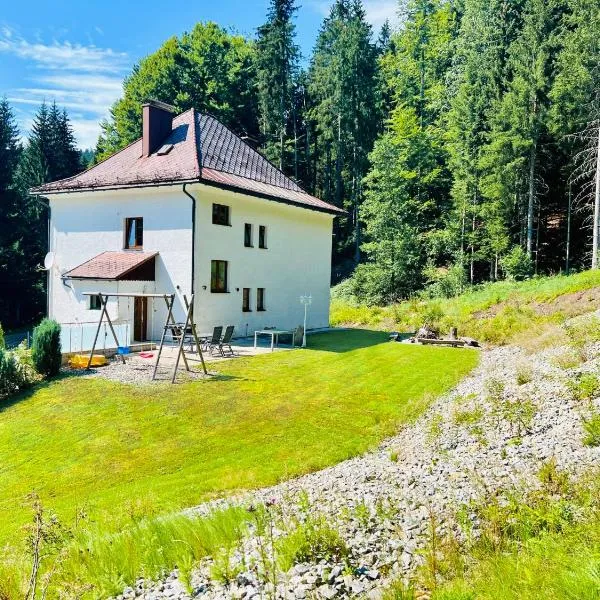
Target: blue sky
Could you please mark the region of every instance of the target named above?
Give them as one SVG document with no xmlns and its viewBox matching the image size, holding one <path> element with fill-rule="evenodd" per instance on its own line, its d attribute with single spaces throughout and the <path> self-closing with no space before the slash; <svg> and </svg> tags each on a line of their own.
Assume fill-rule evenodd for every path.
<svg viewBox="0 0 600 600">
<path fill-rule="evenodd" d="M 120 96 L 122 80 L 136 61 L 158 48 L 163 41 L 172 35 L 188 30 L 197 22 L 210 20 L 250 37 L 264 20 L 268 0 L 182 0 L 102 0 L 24 0 L 3 0 L 0 15 L 0 96 L 6 95 L 14 108 L 21 131 L 25 136 L 31 125 L 32 116 L 43 100 L 54 101 L 68 109 L 79 146 L 83 148 L 94 146 L 99 132 L 98 121 L 107 116 L 110 105 Z M 332 0 L 301 0 L 296 23 L 299 43 L 305 57 L 310 53 L 321 22 L 329 9 Z M 367 17 L 377 30 L 386 18 L 394 19 L 398 0 L 364 0 Z"/>
</svg>

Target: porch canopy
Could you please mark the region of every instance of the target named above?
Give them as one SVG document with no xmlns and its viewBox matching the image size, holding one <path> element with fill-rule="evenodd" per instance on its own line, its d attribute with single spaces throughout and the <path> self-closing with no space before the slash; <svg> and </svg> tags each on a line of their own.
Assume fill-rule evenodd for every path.
<svg viewBox="0 0 600 600">
<path fill-rule="evenodd" d="M 125 250 L 123 251 L 105 251 L 68 271 L 63 276 L 64 278 L 85 280 L 86 279 L 120 281 L 124 280 L 149 281 L 155 281 L 155 259 L 159 252 L 145 252 L 134 250 Z"/>
<path fill-rule="evenodd" d="M 192 294 L 189 300 L 183 295 L 186 311 L 186 319 L 184 324 L 177 324 L 173 316 L 173 306 L 176 297 L 175 293 L 114 292 L 113 292 L 83 292 L 83 296 L 98 296 L 102 307 L 98 325 L 86 369 L 90 369 L 95 348 L 104 317 L 105 317 L 116 344 L 118 348 L 119 343 L 106 306 L 110 297 L 145 298 L 163 298 L 167 306 L 167 315 L 154 368 L 152 380 L 156 379 L 156 375 L 166 335 L 169 330 L 173 331 L 180 330 L 178 350 L 171 381 L 175 382 L 180 356 L 183 360 L 186 370 L 190 370 L 183 348 L 186 332 L 190 329 L 195 341 L 197 351 L 200 357 L 204 373 L 208 373 L 206 367 L 193 316 L 194 295 Z M 121 358 L 124 364 L 126 360 L 122 354 Z"/>
</svg>

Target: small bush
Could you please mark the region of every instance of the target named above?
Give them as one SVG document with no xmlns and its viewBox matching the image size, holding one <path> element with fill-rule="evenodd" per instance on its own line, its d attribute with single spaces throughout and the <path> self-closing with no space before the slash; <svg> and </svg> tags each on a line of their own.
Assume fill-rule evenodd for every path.
<svg viewBox="0 0 600 600">
<path fill-rule="evenodd" d="M 454 423 L 459 426 L 464 426 L 468 428 L 479 423 L 484 414 L 483 410 L 479 407 L 472 410 L 468 410 L 456 411 L 453 416 Z"/>
<path fill-rule="evenodd" d="M 521 246 L 514 246 L 500 261 L 502 268 L 506 275 L 507 279 L 512 280 L 521 280 L 529 277 L 533 269 L 533 265 L 531 260 Z"/>
<path fill-rule="evenodd" d="M 500 380 L 496 378 L 492 377 L 487 380 L 485 384 L 486 396 L 489 403 L 496 404 L 502 401 L 504 397 L 505 389 L 505 384 Z"/>
<path fill-rule="evenodd" d="M 0 326 L 0 349 L 4 349 L 6 347 L 5 344 L 4 332 L 1 323 Z"/>
<path fill-rule="evenodd" d="M 430 444 L 434 444 L 441 436 L 443 432 L 442 426 L 444 422 L 442 415 L 437 412 L 430 420 L 427 426 L 426 434 L 427 436 L 427 440 Z"/>
<path fill-rule="evenodd" d="M 276 541 L 276 551 L 280 567 L 284 572 L 288 570 L 295 564 L 306 562 L 317 562 L 322 559 L 338 561 L 347 558 L 349 551 L 340 533 L 329 524 L 323 515 L 308 516 L 305 522 L 301 523 L 290 533 Z"/>
<path fill-rule="evenodd" d="M 565 327 L 569 339 L 572 346 L 578 349 L 582 350 L 585 346 L 587 344 L 600 341 L 600 319 L 593 317 L 595 318 L 587 318 L 579 319 Z"/>
<path fill-rule="evenodd" d="M 600 412 L 594 410 L 589 417 L 583 419 L 583 427 L 586 433 L 582 441 L 585 446 L 600 446 Z"/>
<path fill-rule="evenodd" d="M 567 370 L 578 366 L 585 362 L 585 358 L 583 352 L 574 348 L 566 348 L 557 355 L 552 358 L 550 362 L 555 366 L 562 369 Z"/>
<path fill-rule="evenodd" d="M 424 271 L 424 275 L 428 282 L 423 294 L 428 297 L 433 298 L 451 298 L 462 294 L 467 287 L 468 283 L 464 264 L 459 261 L 446 268 L 437 268 L 432 265 L 428 265 Z"/>
<path fill-rule="evenodd" d="M 586 401 L 591 399 L 600 393 L 600 381 L 597 376 L 591 373 L 583 373 L 574 378 L 567 381 L 566 384 L 574 400 L 581 401 Z"/>
<path fill-rule="evenodd" d="M 44 376 L 50 377 L 58 374 L 60 369 L 61 363 L 60 325 L 56 321 L 45 319 L 34 329 L 32 347 L 32 358 L 37 372 Z"/>
<path fill-rule="evenodd" d="M 15 353 L 0 349 L 0 398 L 7 397 L 22 390 L 28 386 L 30 382 L 26 368 L 19 361 Z"/>
<path fill-rule="evenodd" d="M 517 368 L 516 377 L 516 381 L 518 385 L 523 385 L 530 382 L 533 377 L 533 372 L 531 366 L 526 364 L 520 364 Z"/>
</svg>

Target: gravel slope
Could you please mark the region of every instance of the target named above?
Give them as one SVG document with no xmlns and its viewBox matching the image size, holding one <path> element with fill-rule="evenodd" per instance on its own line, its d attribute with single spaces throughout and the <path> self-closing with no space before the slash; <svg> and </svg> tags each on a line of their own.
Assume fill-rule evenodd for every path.
<svg viewBox="0 0 600 600">
<path fill-rule="evenodd" d="M 260 583 L 261 561 L 258 540 L 251 535 L 236 552 L 231 562 L 241 573 L 227 586 L 211 579 L 211 561 L 202 564 L 192 578 L 193 595 L 186 592 L 175 572 L 158 584 L 139 582 L 135 589 L 129 587 L 120 598 L 142 597 L 148 600 L 167 598 L 326 598 L 364 596 L 377 599 L 386 580 L 408 574 L 422 561 L 419 551 L 427 539 L 432 514 L 436 515 L 440 534 L 453 525 L 452 514 L 469 500 L 479 498 L 484 490 L 537 484 L 536 474 L 544 461 L 554 456 L 558 466 L 576 473 L 600 464 L 600 448 L 583 446 L 581 418 L 590 405 L 574 399 L 566 384 L 582 372 L 600 372 L 600 346 L 586 347 L 586 362 L 570 369 L 560 367 L 569 348 L 557 348 L 531 355 L 514 346 L 482 351 L 481 365 L 449 394 L 438 400 L 423 417 L 381 445 L 376 451 L 309 475 L 232 500 L 244 504 L 267 502 L 273 505 L 272 513 L 302 520 L 304 497 L 309 499 L 312 512 L 321 514 L 340 532 L 349 549 L 349 564 L 323 559 L 316 564 L 298 564 L 286 573 L 278 573 L 276 583 Z M 221 501 L 190 509 L 202 514 L 226 503 Z"/>
</svg>

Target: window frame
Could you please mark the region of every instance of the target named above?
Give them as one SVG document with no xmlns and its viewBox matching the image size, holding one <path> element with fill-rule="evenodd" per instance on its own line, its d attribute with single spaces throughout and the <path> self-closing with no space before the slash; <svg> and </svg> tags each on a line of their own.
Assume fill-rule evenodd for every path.
<svg viewBox="0 0 600 600">
<path fill-rule="evenodd" d="M 268 249 L 267 244 L 267 227 L 264 225 L 259 225 L 258 246 L 259 248 L 264 249 Z"/>
<path fill-rule="evenodd" d="M 242 288 L 242 312 L 252 312 L 251 305 L 251 288 Z"/>
<path fill-rule="evenodd" d="M 250 223 L 244 223 L 244 247 L 249 248 L 253 248 L 253 225 Z"/>
<path fill-rule="evenodd" d="M 266 311 L 265 302 L 265 288 L 257 288 L 256 297 L 256 307 L 257 312 L 264 312 Z"/>
<path fill-rule="evenodd" d="M 90 295 L 89 298 L 88 310 L 102 310 L 102 304 L 101 297 L 98 293 L 94 295 Z"/>
<path fill-rule="evenodd" d="M 127 250 L 139 250 L 143 249 L 144 226 L 143 221 L 143 217 L 126 217 L 124 220 L 124 242 L 123 247 Z M 134 245 L 130 245 L 130 228 L 132 224 L 134 227 Z"/>
<path fill-rule="evenodd" d="M 231 207 L 228 205 L 212 202 L 212 224 L 216 225 L 225 226 L 231 226 Z M 227 222 L 221 222 L 220 216 L 218 210 L 223 208 L 226 209 L 226 219 L 223 220 Z"/>
<path fill-rule="evenodd" d="M 210 289 L 211 293 L 228 293 L 228 278 L 229 272 L 228 261 L 219 259 L 211 259 L 211 276 Z M 214 285 L 218 282 L 219 273 L 215 273 L 215 268 L 217 269 L 224 264 L 223 283 L 223 289 L 219 289 L 222 287 Z"/>
</svg>

